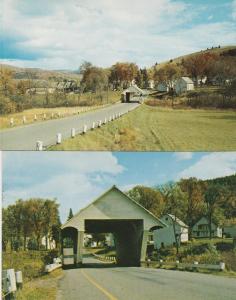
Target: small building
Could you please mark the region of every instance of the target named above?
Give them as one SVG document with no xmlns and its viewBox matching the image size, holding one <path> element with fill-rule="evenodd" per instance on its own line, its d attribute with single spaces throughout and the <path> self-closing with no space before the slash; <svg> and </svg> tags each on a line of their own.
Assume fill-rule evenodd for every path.
<svg viewBox="0 0 236 300">
<path fill-rule="evenodd" d="M 148 81 L 149 87 L 149 89 L 155 89 L 155 81 L 151 79 L 151 80 Z"/>
<path fill-rule="evenodd" d="M 188 241 L 188 225 L 187 225 L 182 221 L 178 218 L 171 214 L 165 214 L 159 219 L 168 226 L 153 231 L 154 246 L 157 250 L 158 249 L 164 246 L 170 246 L 175 244 L 176 242 L 175 234 L 176 233 L 177 236 L 177 240 L 179 244 L 184 243 Z M 175 233 L 174 231 L 174 224 L 175 225 Z"/>
<path fill-rule="evenodd" d="M 170 89 L 168 85 L 164 82 L 159 82 L 157 85 L 157 90 L 160 92 L 169 92 Z"/>
<path fill-rule="evenodd" d="M 196 238 L 206 238 L 210 237 L 209 222 L 207 218 L 208 217 L 203 216 L 192 228 L 192 236 Z M 222 228 L 213 222 L 212 223 L 211 225 L 212 229 L 212 237 L 222 237 Z"/>
<path fill-rule="evenodd" d="M 145 94 L 145 92 L 140 88 L 136 85 L 131 85 L 130 87 L 122 92 L 122 102 L 133 102 L 140 101 L 140 97 L 144 96 Z"/>
<path fill-rule="evenodd" d="M 176 93 L 179 94 L 189 91 L 195 90 L 194 89 L 194 82 L 188 77 L 183 77 L 179 78 L 175 83 L 175 85 L 174 88 Z"/>
<path fill-rule="evenodd" d="M 236 238 L 236 221 L 235 219 L 233 220 L 229 220 L 224 223 L 223 228 L 223 234 L 227 239 L 227 237 L 230 238 Z"/>
</svg>

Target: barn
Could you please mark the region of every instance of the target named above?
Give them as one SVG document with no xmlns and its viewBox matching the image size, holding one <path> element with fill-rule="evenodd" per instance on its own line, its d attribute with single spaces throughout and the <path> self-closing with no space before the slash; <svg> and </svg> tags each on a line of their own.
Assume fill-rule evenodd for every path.
<svg viewBox="0 0 236 300">
<path fill-rule="evenodd" d="M 191 91 L 194 90 L 194 82 L 188 77 L 182 77 L 178 79 L 175 84 L 175 91 L 178 95 L 179 94 L 183 93 L 187 91 Z"/>
</svg>

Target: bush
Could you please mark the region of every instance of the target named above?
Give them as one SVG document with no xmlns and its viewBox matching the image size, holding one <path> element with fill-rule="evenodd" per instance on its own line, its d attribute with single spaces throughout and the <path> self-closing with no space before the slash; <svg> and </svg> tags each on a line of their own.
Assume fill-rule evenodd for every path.
<svg viewBox="0 0 236 300">
<path fill-rule="evenodd" d="M 17 106 L 15 102 L 8 98 L 1 95 L 0 98 L 0 114 L 4 114 L 15 113 L 17 110 Z"/>
<path fill-rule="evenodd" d="M 229 251 L 233 250 L 233 243 L 221 242 L 217 242 L 216 245 L 216 249 L 219 251 Z"/>
<path fill-rule="evenodd" d="M 217 253 L 216 247 L 210 242 L 209 243 L 199 244 L 192 244 L 187 247 L 188 248 L 184 250 L 183 253 L 184 256 L 193 255 L 199 255 L 207 253 L 207 252 L 212 253 Z"/>
<path fill-rule="evenodd" d="M 36 240 L 32 238 L 33 239 L 29 239 L 27 246 L 28 250 L 37 250 L 38 248 L 37 241 Z"/>
<path fill-rule="evenodd" d="M 49 264 L 53 263 L 53 259 L 59 257 L 60 254 L 58 249 L 52 249 L 54 250 L 50 250 L 45 253 L 47 254 L 43 256 L 43 261 L 45 264 Z"/>
</svg>

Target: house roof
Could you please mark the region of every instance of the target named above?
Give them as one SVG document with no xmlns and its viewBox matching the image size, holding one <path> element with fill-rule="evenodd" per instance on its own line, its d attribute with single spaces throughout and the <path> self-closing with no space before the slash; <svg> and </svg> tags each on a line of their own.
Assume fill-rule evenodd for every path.
<svg viewBox="0 0 236 300">
<path fill-rule="evenodd" d="M 187 77 L 181 77 L 183 81 L 184 80 L 187 84 L 194 84 L 191 78 Z"/>
<path fill-rule="evenodd" d="M 114 185 L 111 188 L 106 191 L 92 202 L 85 207 L 78 211 L 74 216 L 61 226 L 62 229 L 68 226 L 74 219 L 80 215 L 80 213 L 88 208 L 98 202 L 107 194 L 113 190 L 115 190 L 122 194 L 123 195 L 128 199 L 134 203 L 149 214 L 151 217 L 155 219 L 165 227 L 167 226 L 163 221 L 158 218 L 148 210 L 145 208 L 140 204 L 131 198 L 126 194 L 119 189 Z"/>
<path fill-rule="evenodd" d="M 124 94 L 128 92 L 131 93 L 135 93 L 144 94 L 145 92 L 140 88 L 136 85 L 131 85 L 131 86 L 122 92 L 122 94 Z"/>
<path fill-rule="evenodd" d="M 190 226 L 187 225 L 181 220 L 175 216 L 171 214 L 166 214 L 170 217 L 172 217 L 170 218 L 174 221 L 176 221 L 176 223 L 183 227 L 189 228 L 188 227 Z"/>
</svg>

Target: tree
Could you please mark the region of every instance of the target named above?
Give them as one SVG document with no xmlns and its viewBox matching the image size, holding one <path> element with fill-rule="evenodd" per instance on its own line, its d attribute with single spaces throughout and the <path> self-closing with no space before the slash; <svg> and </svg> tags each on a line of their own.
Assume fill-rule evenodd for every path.
<svg viewBox="0 0 236 300">
<path fill-rule="evenodd" d="M 154 80 L 158 82 L 164 82 L 169 89 L 169 90 L 173 90 L 174 86 L 174 81 L 179 77 L 181 73 L 181 68 L 174 64 L 168 64 L 163 67 L 159 68 L 156 68 L 154 72 Z"/>
<path fill-rule="evenodd" d="M 127 88 L 133 79 L 135 79 L 137 75 L 139 70 L 137 65 L 133 63 L 121 63 L 119 62 L 117 63 L 111 67 L 110 72 L 109 80 L 115 89 L 120 88 Z"/>
<path fill-rule="evenodd" d="M 104 88 L 108 86 L 108 78 L 107 73 L 104 69 L 89 65 L 88 65 L 86 69 L 83 70 L 83 77 L 81 83 L 83 85 L 84 85 L 86 91 L 90 91 L 95 92 L 103 90 Z"/>
<path fill-rule="evenodd" d="M 4 96 L 8 96 L 14 93 L 15 87 L 13 80 L 13 71 L 7 68 L 2 68 L 1 66 L 0 75 L 0 93 L 4 95 Z"/>
<path fill-rule="evenodd" d="M 183 219 L 189 227 L 189 237 L 191 240 L 192 236 L 192 228 L 193 226 L 203 213 L 204 209 L 204 198 L 202 186 L 204 183 L 199 181 L 195 178 L 191 178 L 187 179 L 182 179 L 179 184 L 181 189 L 185 194 L 186 198 L 187 210 L 187 212 L 185 216 L 183 216 Z"/>
<path fill-rule="evenodd" d="M 175 238 L 175 245 L 177 254 L 178 256 L 179 250 L 179 246 L 181 238 L 181 233 L 179 236 L 176 231 L 176 227 L 177 217 L 180 218 L 186 213 L 186 196 L 183 192 L 178 184 L 174 183 L 169 183 L 161 187 L 161 190 L 166 202 L 166 208 L 165 206 L 166 213 L 171 213 L 174 217 L 172 220 L 174 236 Z"/>
<path fill-rule="evenodd" d="M 73 217 L 73 213 L 72 208 L 70 208 L 69 213 L 67 220 L 67 221 L 71 219 Z"/>
<path fill-rule="evenodd" d="M 142 186 L 136 186 L 126 194 L 140 204 L 155 215 L 158 216 L 162 215 L 165 205 L 163 197 L 159 190 L 148 187 Z"/>
<path fill-rule="evenodd" d="M 224 195 L 225 189 L 222 185 L 214 184 L 209 184 L 205 192 L 204 197 L 206 205 L 206 213 L 208 221 L 209 233 L 210 240 L 212 237 L 212 225 L 213 219 L 217 224 L 219 221 L 221 217 L 222 219 L 222 214 L 220 213 L 219 215 L 219 203 L 224 199 Z M 217 216 L 217 212 L 218 214 L 218 219 Z"/>
<path fill-rule="evenodd" d="M 216 55 L 211 53 L 206 52 L 208 53 L 204 53 L 193 55 L 192 55 L 183 60 L 182 63 L 187 73 L 191 78 L 195 79 L 197 86 L 198 84 L 198 79 L 202 80 L 204 77 L 208 75 L 216 59 Z"/>
</svg>

